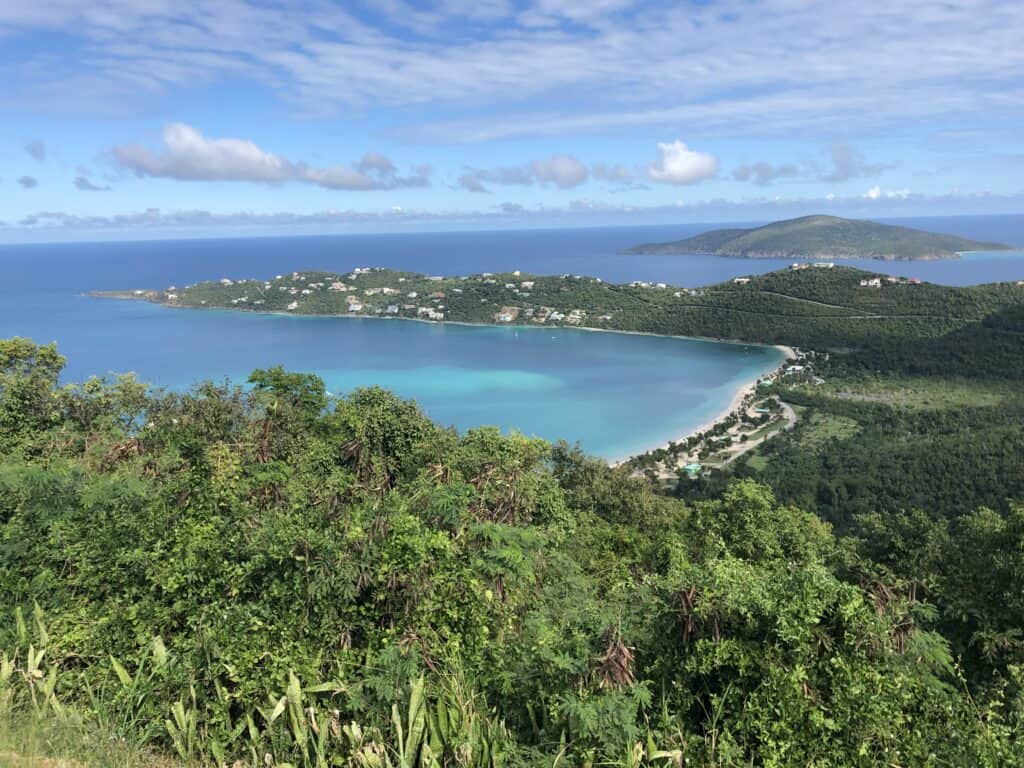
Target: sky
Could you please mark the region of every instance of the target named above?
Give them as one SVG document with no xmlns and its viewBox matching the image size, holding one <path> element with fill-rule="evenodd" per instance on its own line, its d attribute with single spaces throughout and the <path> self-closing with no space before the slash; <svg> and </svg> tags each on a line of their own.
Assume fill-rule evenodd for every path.
<svg viewBox="0 0 1024 768">
<path fill-rule="evenodd" d="M 327 0 L 13 0 L 0 5 L 0 242 L 145 237 L 767 220 L 819 212 L 866 217 L 1024 212 L 1024 4 L 1018 0 L 891 0 L 887 3 L 840 0 L 471 0 L 331 2 Z"/>
</svg>

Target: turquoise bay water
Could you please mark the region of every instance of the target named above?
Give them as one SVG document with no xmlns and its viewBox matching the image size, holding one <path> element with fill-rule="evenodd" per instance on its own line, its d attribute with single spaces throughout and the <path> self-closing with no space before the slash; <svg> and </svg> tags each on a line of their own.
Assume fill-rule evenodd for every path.
<svg viewBox="0 0 1024 768">
<path fill-rule="evenodd" d="M 501 232 L 478 232 L 0 246 L 0 337 L 23 335 L 41 342 L 57 341 L 69 361 L 66 380 L 133 370 L 144 380 L 168 388 L 185 388 L 202 379 L 244 380 L 252 369 L 274 365 L 321 374 L 331 391 L 341 394 L 357 386 L 378 384 L 415 399 L 434 420 L 464 429 L 489 423 L 547 438 L 579 441 L 588 452 L 615 459 L 664 442 L 710 420 L 726 407 L 737 389 L 778 363 L 778 350 L 698 341 L 542 328 L 483 328 L 368 319 L 283 317 L 226 312 L 173 310 L 137 302 L 89 299 L 80 294 L 89 290 L 163 286 L 224 277 L 264 277 L 292 269 L 323 269 L 345 272 L 357 266 L 384 266 L 430 273 L 461 274 L 519 269 L 538 274 L 582 273 L 620 282 L 641 278 L 694 287 L 787 266 L 788 261 L 727 259 L 702 255 L 624 256 L 619 251 L 633 244 L 685 237 L 710 227 L 680 226 Z M 961 260 L 928 262 L 846 262 L 867 269 L 957 285 L 1024 278 L 1024 256 L 1020 253 L 968 254 Z M 898 222 L 934 230 L 1024 247 L 1024 216 L 1002 216 Z"/>
<path fill-rule="evenodd" d="M 589 453 L 618 459 L 678 437 L 723 411 L 739 388 L 780 362 L 783 354 L 772 348 L 650 336 L 545 328 L 480 327 L 367 318 L 295 317 L 224 311 L 177 310 L 141 302 L 46 295 L 8 297 L 0 316 L 1 334 L 30 336 L 39 341 L 57 340 L 68 361 L 67 380 L 132 371 L 145 381 L 180 390 L 206 378 L 243 382 L 254 368 L 276 365 L 321 375 L 331 393 L 342 394 L 360 386 L 381 385 L 416 401 L 439 423 L 465 429 L 489 423 L 547 439 L 580 442 Z"/>
</svg>

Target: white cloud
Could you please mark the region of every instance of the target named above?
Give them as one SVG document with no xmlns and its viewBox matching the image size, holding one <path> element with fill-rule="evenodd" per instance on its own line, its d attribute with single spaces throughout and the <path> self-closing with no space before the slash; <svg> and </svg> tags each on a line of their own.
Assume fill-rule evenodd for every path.
<svg viewBox="0 0 1024 768">
<path fill-rule="evenodd" d="M 557 154 L 550 157 L 529 162 L 519 166 L 502 167 L 490 169 L 469 169 L 461 175 L 458 181 L 459 186 L 471 192 L 482 193 L 489 192 L 485 184 L 514 185 L 552 185 L 562 189 L 569 189 L 580 185 L 588 179 L 590 172 L 586 165 L 573 156 L 565 154 Z"/>
<path fill-rule="evenodd" d="M 398 176 L 393 162 L 378 152 L 368 152 L 352 166 L 338 165 L 321 168 L 313 168 L 266 151 L 250 140 L 231 138 L 211 139 L 191 126 L 175 122 L 165 127 L 162 134 L 163 148 L 159 153 L 136 144 L 115 146 L 112 154 L 119 165 L 141 177 L 155 177 L 197 181 L 243 181 L 272 184 L 294 181 L 308 183 L 330 189 L 347 190 L 372 190 L 429 185 L 429 167 L 418 168 L 412 176 Z"/>
<path fill-rule="evenodd" d="M 623 165 L 600 163 L 594 163 L 591 167 L 591 172 L 594 178 L 604 181 L 621 184 L 629 184 L 635 179 L 636 173 L 631 169 Z"/>
<path fill-rule="evenodd" d="M 589 173 L 587 167 L 577 159 L 569 155 L 561 154 L 542 160 L 534 161 L 531 165 L 532 173 L 539 183 L 550 183 L 562 189 L 574 188 L 587 180 Z"/>
<path fill-rule="evenodd" d="M 279 183 L 295 178 L 297 172 L 296 167 L 283 158 L 263 150 L 252 141 L 232 138 L 210 139 L 191 126 L 181 123 L 172 123 L 164 128 L 162 135 L 164 150 L 160 155 L 140 145 L 126 145 L 113 147 L 114 156 L 119 164 L 140 176 L 172 178 L 180 180 L 223 180 Z"/>
<path fill-rule="evenodd" d="M 880 186 L 876 185 L 867 190 L 862 197 L 872 200 L 886 199 L 889 200 L 906 200 L 912 196 L 911 191 L 907 188 L 892 190 L 883 190 Z"/>
<path fill-rule="evenodd" d="M 714 155 L 689 149 L 685 143 L 680 140 L 668 143 L 657 143 L 659 157 L 648 168 L 648 177 L 653 181 L 678 185 L 687 185 L 696 183 L 714 176 L 718 169 L 718 160 Z"/>
</svg>

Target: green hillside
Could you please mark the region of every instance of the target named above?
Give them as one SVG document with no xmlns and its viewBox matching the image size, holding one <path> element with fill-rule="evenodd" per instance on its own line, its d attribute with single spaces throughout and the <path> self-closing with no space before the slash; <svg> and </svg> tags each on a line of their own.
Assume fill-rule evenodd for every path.
<svg viewBox="0 0 1024 768">
<path fill-rule="evenodd" d="M 0 606 L 0 765 L 32 738 L 68 765 L 323 768 L 664 768 L 668 766 L 1024 765 L 1024 509 L 1023 284 L 947 288 L 845 268 L 805 267 L 692 290 L 649 284 L 613 285 L 588 277 L 510 275 L 434 277 L 372 269 L 344 275 L 306 273 L 117 294 L 179 307 L 365 316 L 411 305 L 455 321 L 531 323 L 547 307 L 584 325 L 793 343 L 808 350 L 801 364 L 759 391 L 795 412 L 796 423 L 730 464 L 665 480 L 650 476 L 649 461 L 615 468 L 571 448 L 484 427 L 461 434 L 433 423 L 413 404 L 374 387 L 332 397 L 318 377 L 275 368 L 254 371 L 245 387 L 203 382 L 185 393 L 154 390 L 130 377 L 64 385 L 59 351 L 24 339 L 0 340 Z M 92 753 L 128 749 L 121 762 L 96 762 Z"/>
<path fill-rule="evenodd" d="M 164 290 L 121 291 L 114 296 L 155 302 L 182 308 L 210 308 L 300 314 L 417 319 L 446 322 L 581 327 L 781 344 L 824 351 L 885 350 L 893 359 L 908 360 L 918 353 L 918 341 L 940 338 L 1009 306 L 1024 306 L 1024 285 L 1009 283 L 964 287 L 943 286 L 841 267 L 789 269 L 699 288 L 685 288 L 659 283 L 612 284 L 596 278 L 576 275 L 540 276 L 513 273 L 443 277 L 373 268 L 343 275 L 320 272 L 294 272 L 265 280 L 229 279 Z M 878 287 L 861 285 L 878 277 Z"/>
<path fill-rule="evenodd" d="M 979 250 L 1008 250 L 1008 245 L 980 242 L 956 236 L 927 232 L 910 228 L 831 216 L 815 215 L 777 222 L 751 229 L 719 229 L 678 241 L 637 245 L 626 252 L 633 254 L 701 253 L 744 258 L 872 258 L 892 260 L 955 258 L 959 252 Z"/>
<path fill-rule="evenodd" d="M 1021 441 L 1017 387 L 1001 384 L 1002 405 L 907 412 L 854 402 L 844 418 L 859 425 L 824 440 L 800 433 L 762 460 L 764 483 L 743 479 L 686 502 L 663 495 L 648 481 L 562 446 L 482 427 L 461 435 L 432 423 L 415 405 L 375 388 L 331 398 L 315 375 L 255 370 L 246 389 L 207 383 L 181 394 L 149 389 L 130 377 L 65 386 L 58 380 L 64 361 L 55 348 L 14 339 L 0 342 L 0 709 L 0 765 L 352 768 L 665 768 L 669 766 L 1003 766 L 1024 761 L 1024 599 L 1024 508 L 1019 504 Z M 970 482 L 979 471 L 998 507 L 981 508 Z M 842 515 L 842 493 L 854 502 L 871 493 L 852 520 Z M 33 737 L 39 750 L 68 760 L 22 760 Z M 807 429 L 822 430 L 823 419 L 802 418 Z"/>
</svg>

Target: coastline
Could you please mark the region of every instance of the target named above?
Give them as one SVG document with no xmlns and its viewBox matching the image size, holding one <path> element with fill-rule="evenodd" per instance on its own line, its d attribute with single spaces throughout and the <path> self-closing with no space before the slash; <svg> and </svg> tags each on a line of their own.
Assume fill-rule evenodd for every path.
<svg viewBox="0 0 1024 768">
<path fill-rule="evenodd" d="M 432 320 L 412 317 L 369 315 L 360 315 L 345 313 L 309 314 L 239 308 L 182 306 L 132 295 L 125 292 L 86 292 L 88 298 L 139 301 L 170 309 L 222 312 L 236 312 L 273 317 L 400 321 L 413 322 L 439 326 L 450 325 L 480 328 L 504 328 L 520 330 L 539 331 L 555 329 L 562 330 L 644 336 L 711 343 L 773 348 L 779 350 L 784 356 L 777 366 L 756 376 L 737 390 L 726 407 L 713 418 L 675 438 L 661 442 L 621 458 L 607 460 L 612 467 L 620 466 L 635 457 L 685 440 L 694 435 L 708 430 L 737 411 L 745 399 L 755 391 L 757 383 L 762 378 L 776 374 L 785 364 L 786 360 L 797 356 L 794 349 L 786 345 L 711 337 L 689 336 L 586 326 L 550 326 L 490 323 L 450 320 Z"/>
<path fill-rule="evenodd" d="M 239 307 L 221 307 L 178 305 L 131 295 L 120 295 L 126 292 L 113 292 L 89 291 L 79 295 L 91 298 L 131 301 L 139 301 L 173 310 L 242 313 L 255 315 L 301 319 L 312 318 L 386 321 L 413 322 L 436 326 L 451 325 L 482 328 L 503 328 L 533 331 L 541 331 L 553 329 L 563 330 L 622 334 L 736 345 L 777 348 L 791 356 L 796 356 L 791 347 L 783 345 L 727 338 L 671 334 L 579 325 L 552 325 L 461 321 L 457 320 L 433 320 L 416 317 L 377 315 L 363 315 L 347 313 L 298 313 L 283 311 L 251 309 Z"/>
<path fill-rule="evenodd" d="M 660 449 L 667 449 L 673 443 L 680 443 L 697 434 L 708 431 L 737 412 L 741 408 L 744 401 L 756 391 L 757 382 L 767 376 L 772 376 L 778 373 L 785 364 L 788 359 L 797 357 L 794 348 L 784 345 L 757 345 L 761 346 L 770 346 L 782 352 L 784 356 L 781 362 L 774 368 L 766 372 L 761 373 L 739 388 L 734 394 L 727 406 L 713 418 L 672 439 L 651 446 L 642 451 L 617 459 L 609 460 L 609 464 L 614 467 L 619 467 L 637 456 Z"/>
</svg>

